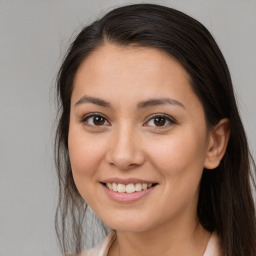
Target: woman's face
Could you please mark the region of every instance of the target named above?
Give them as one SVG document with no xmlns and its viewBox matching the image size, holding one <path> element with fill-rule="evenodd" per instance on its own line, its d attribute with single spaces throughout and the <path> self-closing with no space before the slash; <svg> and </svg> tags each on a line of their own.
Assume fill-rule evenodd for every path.
<svg viewBox="0 0 256 256">
<path fill-rule="evenodd" d="M 123 47 L 110 44 L 106 44 L 99 48 L 83 61 L 76 74 L 71 101 L 71 107 L 69 133 L 69 151 L 73 175 L 76 186 L 81 195 L 103 222 L 113 229 L 125 231 L 146 231 L 164 225 L 171 225 L 180 221 L 185 224 L 196 219 L 196 212 L 200 180 L 206 159 L 208 147 L 208 135 L 204 113 L 202 105 L 190 86 L 188 74 L 177 61 L 159 50 L 150 48 L 129 46 Z"/>
</svg>

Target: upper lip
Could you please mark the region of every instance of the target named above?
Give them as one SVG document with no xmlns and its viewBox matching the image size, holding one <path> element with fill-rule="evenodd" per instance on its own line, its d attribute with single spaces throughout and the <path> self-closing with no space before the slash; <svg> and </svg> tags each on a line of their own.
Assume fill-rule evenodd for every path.
<svg viewBox="0 0 256 256">
<path fill-rule="evenodd" d="M 136 178 L 128 178 L 126 179 L 120 178 L 114 177 L 116 178 L 110 178 L 102 180 L 101 183 L 110 183 L 123 184 L 125 185 L 130 184 L 145 183 L 150 184 L 154 184 L 158 182 L 156 182 L 147 180 Z"/>
</svg>

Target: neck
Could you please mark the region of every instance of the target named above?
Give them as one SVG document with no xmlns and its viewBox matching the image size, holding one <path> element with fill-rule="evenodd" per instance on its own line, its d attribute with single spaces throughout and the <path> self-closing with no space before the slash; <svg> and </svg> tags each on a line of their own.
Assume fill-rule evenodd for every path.
<svg viewBox="0 0 256 256">
<path fill-rule="evenodd" d="M 203 255 L 210 237 L 210 233 L 204 229 L 201 225 L 198 220 L 196 220 L 190 223 L 186 222 L 176 223 L 178 222 L 170 223 L 164 223 L 156 228 L 142 232 L 133 232 L 117 231 L 117 238 L 110 250 L 108 256 L 129 256 L 131 255 L 136 256 L 153 256 L 157 255 L 166 256 L 174 255 L 185 256 L 189 255 L 194 256 L 201 256 Z"/>
</svg>

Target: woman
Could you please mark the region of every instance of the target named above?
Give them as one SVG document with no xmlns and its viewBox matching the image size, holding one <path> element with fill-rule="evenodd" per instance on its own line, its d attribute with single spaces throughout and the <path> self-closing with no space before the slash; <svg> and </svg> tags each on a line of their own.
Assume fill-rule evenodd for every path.
<svg viewBox="0 0 256 256">
<path fill-rule="evenodd" d="M 60 115 L 56 138 L 56 162 L 60 185 L 59 202 L 56 217 L 56 227 L 64 254 L 74 251 L 79 254 L 82 249 L 81 241 L 84 231 L 82 225 L 88 204 L 102 221 L 112 230 L 98 247 L 79 255 L 106 255 L 110 256 L 129 255 L 217 255 L 236 256 L 256 254 L 256 240 L 255 211 L 250 183 L 250 170 L 255 173 L 255 165 L 250 156 L 245 133 L 236 105 L 230 75 L 225 61 L 215 41 L 204 26 L 192 18 L 174 9 L 150 4 L 136 4 L 115 9 L 82 30 L 71 46 L 59 72 L 57 87 L 60 104 Z M 67 237 L 68 233 L 73 236 L 74 242 Z M 71 231 L 67 227 L 71 220 Z"/>
</svg>

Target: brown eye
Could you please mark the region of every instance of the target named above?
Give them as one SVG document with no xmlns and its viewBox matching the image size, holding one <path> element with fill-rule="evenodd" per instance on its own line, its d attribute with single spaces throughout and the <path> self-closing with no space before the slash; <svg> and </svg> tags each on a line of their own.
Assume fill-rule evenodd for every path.
<svg viewBox="0 0 256 256">
<path fill-rule="evenodd" d="M 164 126 L 166 123 L 166 118 L 162 117 L 158 117 L 154 118 L 154 124 L 157 126 Z"/>
<path fill-rule="evenodd" d="M 100 126 L 104 124 L 105 120 L 103 117 L 99 116 L 94 116 L 93 119 L 93 124 L 97 126 Z"/>
<path fill-rule="evenodd" d="M 106 118 L 100 115 L 95 114 L 91 114 L 89 115 L 88 115 L 80 121 L 82 121 L 82 123 L 83 123 L 90 126 L 102 126 L 109 125 L 109 123 Z"/>
<path fill-rule="evenodd" d="M 156 115 L 152 117 L 152 118 L 148 120 L 144 126 L 147 126 L 155 128 L 166 128 L 172 125 L 176 124 L 176 121 L 172 118 L 166 115 L 162 114 L 158 115 Z"/>
</svg>

